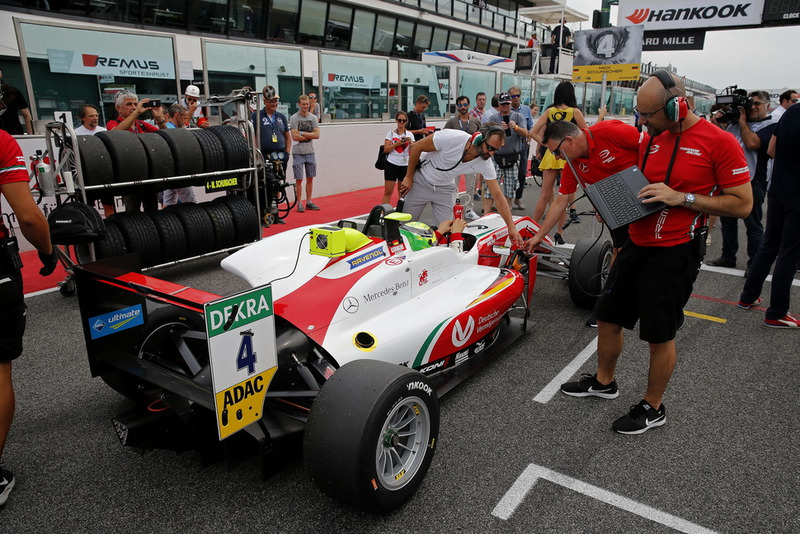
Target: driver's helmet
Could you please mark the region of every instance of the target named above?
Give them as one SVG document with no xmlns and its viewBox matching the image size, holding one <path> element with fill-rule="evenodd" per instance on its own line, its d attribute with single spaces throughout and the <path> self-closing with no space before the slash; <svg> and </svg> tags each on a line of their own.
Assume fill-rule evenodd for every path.
<svg viewBox="0 0 800 534">
<path fill-rule="evenodd" d="M 417 251 L 436 245 L 436 240 L 434 232 L 431 227 L 424 223 L 416 221 L 411 221 L 400 226 L 400 231 L 410 246 L 412 251 Z"/>
</svg>

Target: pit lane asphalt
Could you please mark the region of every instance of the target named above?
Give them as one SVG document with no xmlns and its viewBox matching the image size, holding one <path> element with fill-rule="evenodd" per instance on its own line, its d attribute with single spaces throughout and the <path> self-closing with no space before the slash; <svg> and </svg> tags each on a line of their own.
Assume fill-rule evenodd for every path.
<svg viewBox="0 0 800 534">
<path fill-rule="evenodd" d="M 677 532 L 654 509 L 684 521 L 675 523 L 688 532 L 800 532 L 797 452 L 800 448 L 796 386 L 800 332 L 764 328 L 762 310 L 741 310 L 735 306 L 743 281 L 740 271 L 703 269 L 698 279 L 684 328 L 677 334 L 678 363 L 665 398 L 668 424 L 639 436 L 623 436 L 610 431 L 611 422 L 639 400 L 646 386 L 647 350 L 635 331 L 628 334 L 618 368 L 619 399 L 575 399 L 557 393 L 545 403 L 533 400 L 597 335 L 583 323 L 588 313 L 571 305 L 565 281 L 540 277 L 534 292 L 531 330 L 508 350 L 443 399 L 439 444 L 426 480 L 405 508 L 381 518 L 347 509 L 318 492 L 297 460 L 263 482 L 254 459 L 228 472 L 223 462 L 202 469 L 198 454 L 154 451 L 141 456 L 120 446 L 109 420 L 132 405 L 89 373 L 76 300 L 55 292 L 30 297 L 24 355 L 13 364 L 18 408 L 4 456 L 6 467 L 14 471 L 18 482 L 0 513 L 0 533 L 86 532 L 91 533 L 134 532 L 417 533 L 488 532 Z M 231 294 L 245 285 L 217 268 L 220 256 L 162 270 L 150 274 L 221 294 Z M 565 231 L 568 243 L 590 235 L 593 224 L 587 219 Z M 707 258 L 718 257 L 721 238 L 717 229 Z M 800 286 L 792 287 L 793 311 L 800 312 Z M 539 188 L 526 189 L 525 203 L 532 209 Z M 592 356 L 577 372 L 594 372 L 596 356 Z M 541 473 L 556 475 L 537 482 L 522 473 Z M 768 302 L 769 282 L 762 297 Z"/>
</svg>

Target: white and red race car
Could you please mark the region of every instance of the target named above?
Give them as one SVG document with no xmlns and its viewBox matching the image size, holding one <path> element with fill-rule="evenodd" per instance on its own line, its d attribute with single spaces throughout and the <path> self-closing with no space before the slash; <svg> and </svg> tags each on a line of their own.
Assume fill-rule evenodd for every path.
<svg viewBox="0 0 800 534">
<path fill-rule="evenodd" d="M 121 393 L 140 402 L 138 408 L 115 418 L 114 423 L 122 444 L 142 448 L 198 448 L 209 455 L 222 450 L 231 461 L 257 449 L 264 474 L 280 466 L 282 455 L 301 451 L 312 479 L 329 495 L 366 511 L 387 512 L 405 503 L 424 478 L 436 446 L 439 423 L 438 398 L 525 333 L 537 262 L 511 249 L 505 224 L 496 213 L 472 222 L 465 232 L 465 252 L 445 246 L 419 246 L 419 235 L 409 233 L 402 225 L 407 217 L 384 205 L 375 207 L 366 218 L 340 221 L 335 225 L 292 230 L 259 241 L 222 260 L 222 268 L 244 279 L 254 289 L 230 296 L 219 296 L 147 276 L 126 264 L 130 256 L 76 266 L 75 275 L 91 372 Z M 539 228 L 527 217 L 515 219 L 523 234 L 531 235 Z"/>
</svg>

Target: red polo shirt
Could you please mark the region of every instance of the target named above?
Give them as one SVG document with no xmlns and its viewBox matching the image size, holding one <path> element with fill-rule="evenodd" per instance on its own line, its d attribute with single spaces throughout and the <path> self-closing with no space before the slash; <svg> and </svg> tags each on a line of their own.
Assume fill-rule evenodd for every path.
<svg viewBox="0 0 800 534">
<path fill-rule="evenodd" d="M 734 136 L 705 120 L 700 120 L 681 133 L 678 147 L 667 186 L 677 191 L 712 196 L 720 195 L 723 189 L 750 183 L 750 175 L 742 148 Z M 681 206 L 669 207 L 633 223 L 629 227 L 630 237 L 635 244 L 641 246 L 672 246 L 690 241 L 695 235 L 695 231 L 705 224 L 705 215 Z M 678 136 L 667 131 L 651 139 L 648 158 L 639 165 L 643 173 L 651 183 L 664 182 Z M 641 145 L 642 157 L 648 150 L 648 142 Z"/>
<path fill-rule="evenodd" d="M 153 125 L 137 119 L 133 124 L 129 130 L 136 134 L 152 132 L 156 132 L 160 129 Z M 114 129 L 125 120 L 120 116 L 115 120 L 109 120 L 106 127 L 109 131 Z"/>
<path fill-rule="evenodd" d="M 0 184 L 4 184 L 16 182 L 28 182 L 29 176 L 26 168 L 25 159 L 18 143 L 11 135 L 4 130 L 0 130 Z"/>
<path fill-rule="evenodd" d="M 582 131 L 586 135 L 589 147 L 589 156 L 572 160 L 573 166 L 585 184 L 592 184 L 634 165 L 638 165 L 640 145 L 646 144 L 649 138 L 646 133 L 641 133 L 634 127 L 617 120 L 609 120 L 600 122 Z M 578 183 L 568 164 L 563 170 L 559 191 L 560 195 L 568 195 L 576 192 Z"/>
</svg>

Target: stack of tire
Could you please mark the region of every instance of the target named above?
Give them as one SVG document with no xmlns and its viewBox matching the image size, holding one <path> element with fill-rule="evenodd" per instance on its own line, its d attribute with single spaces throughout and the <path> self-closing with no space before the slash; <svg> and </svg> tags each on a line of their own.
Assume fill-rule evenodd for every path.
<svg viewBox="0 0 800 534">
<path fill-rule="evenodd" d="M 136 134 L 129 131 L 106 131 L 93 136 L 77 136 L 84 185 L 113 184 L 112 194 L 119 195 L 141 192 L 143 188 L 151 191 L 203 185 L 206 179 L 195 175 L 205 173 L 250 167 L 250 151 L 244 136 L 234 126 L 217 126 L 204 129 L 167 129 L 152 133 Z M 166 263 L 255 241 L 260 233 L 259 218 L 254 206 L 242 195 L 226 195 L 209 202 L 197 204 L 178 204 L 154 213 L 126 212 L 115 214 L 106 219 L 106 237 L 95 245 L 95 254 L 98 259 L 134 252 L 139 254 L 143 267 Z M 140 184 L 141 180 L 184 177 L 186 178 Z M 93 200 L 101 196 L 98 189 L 87 196 Z"/>
<path fill-rule="evenodd" d="M 209 202 L 177 204 L 156 212 L 124 212 L 115 214 L 105 219 L 106 233 L 104 239 L 95 243 L 95 257 L 99 259 L 130 253 L 139 253 L 142 268 L 167 263 L 252 242 L 258 239 L 260 231 L 258 215 L 253 205 L 243 195 L 226 195 Z"/>
</svg>

